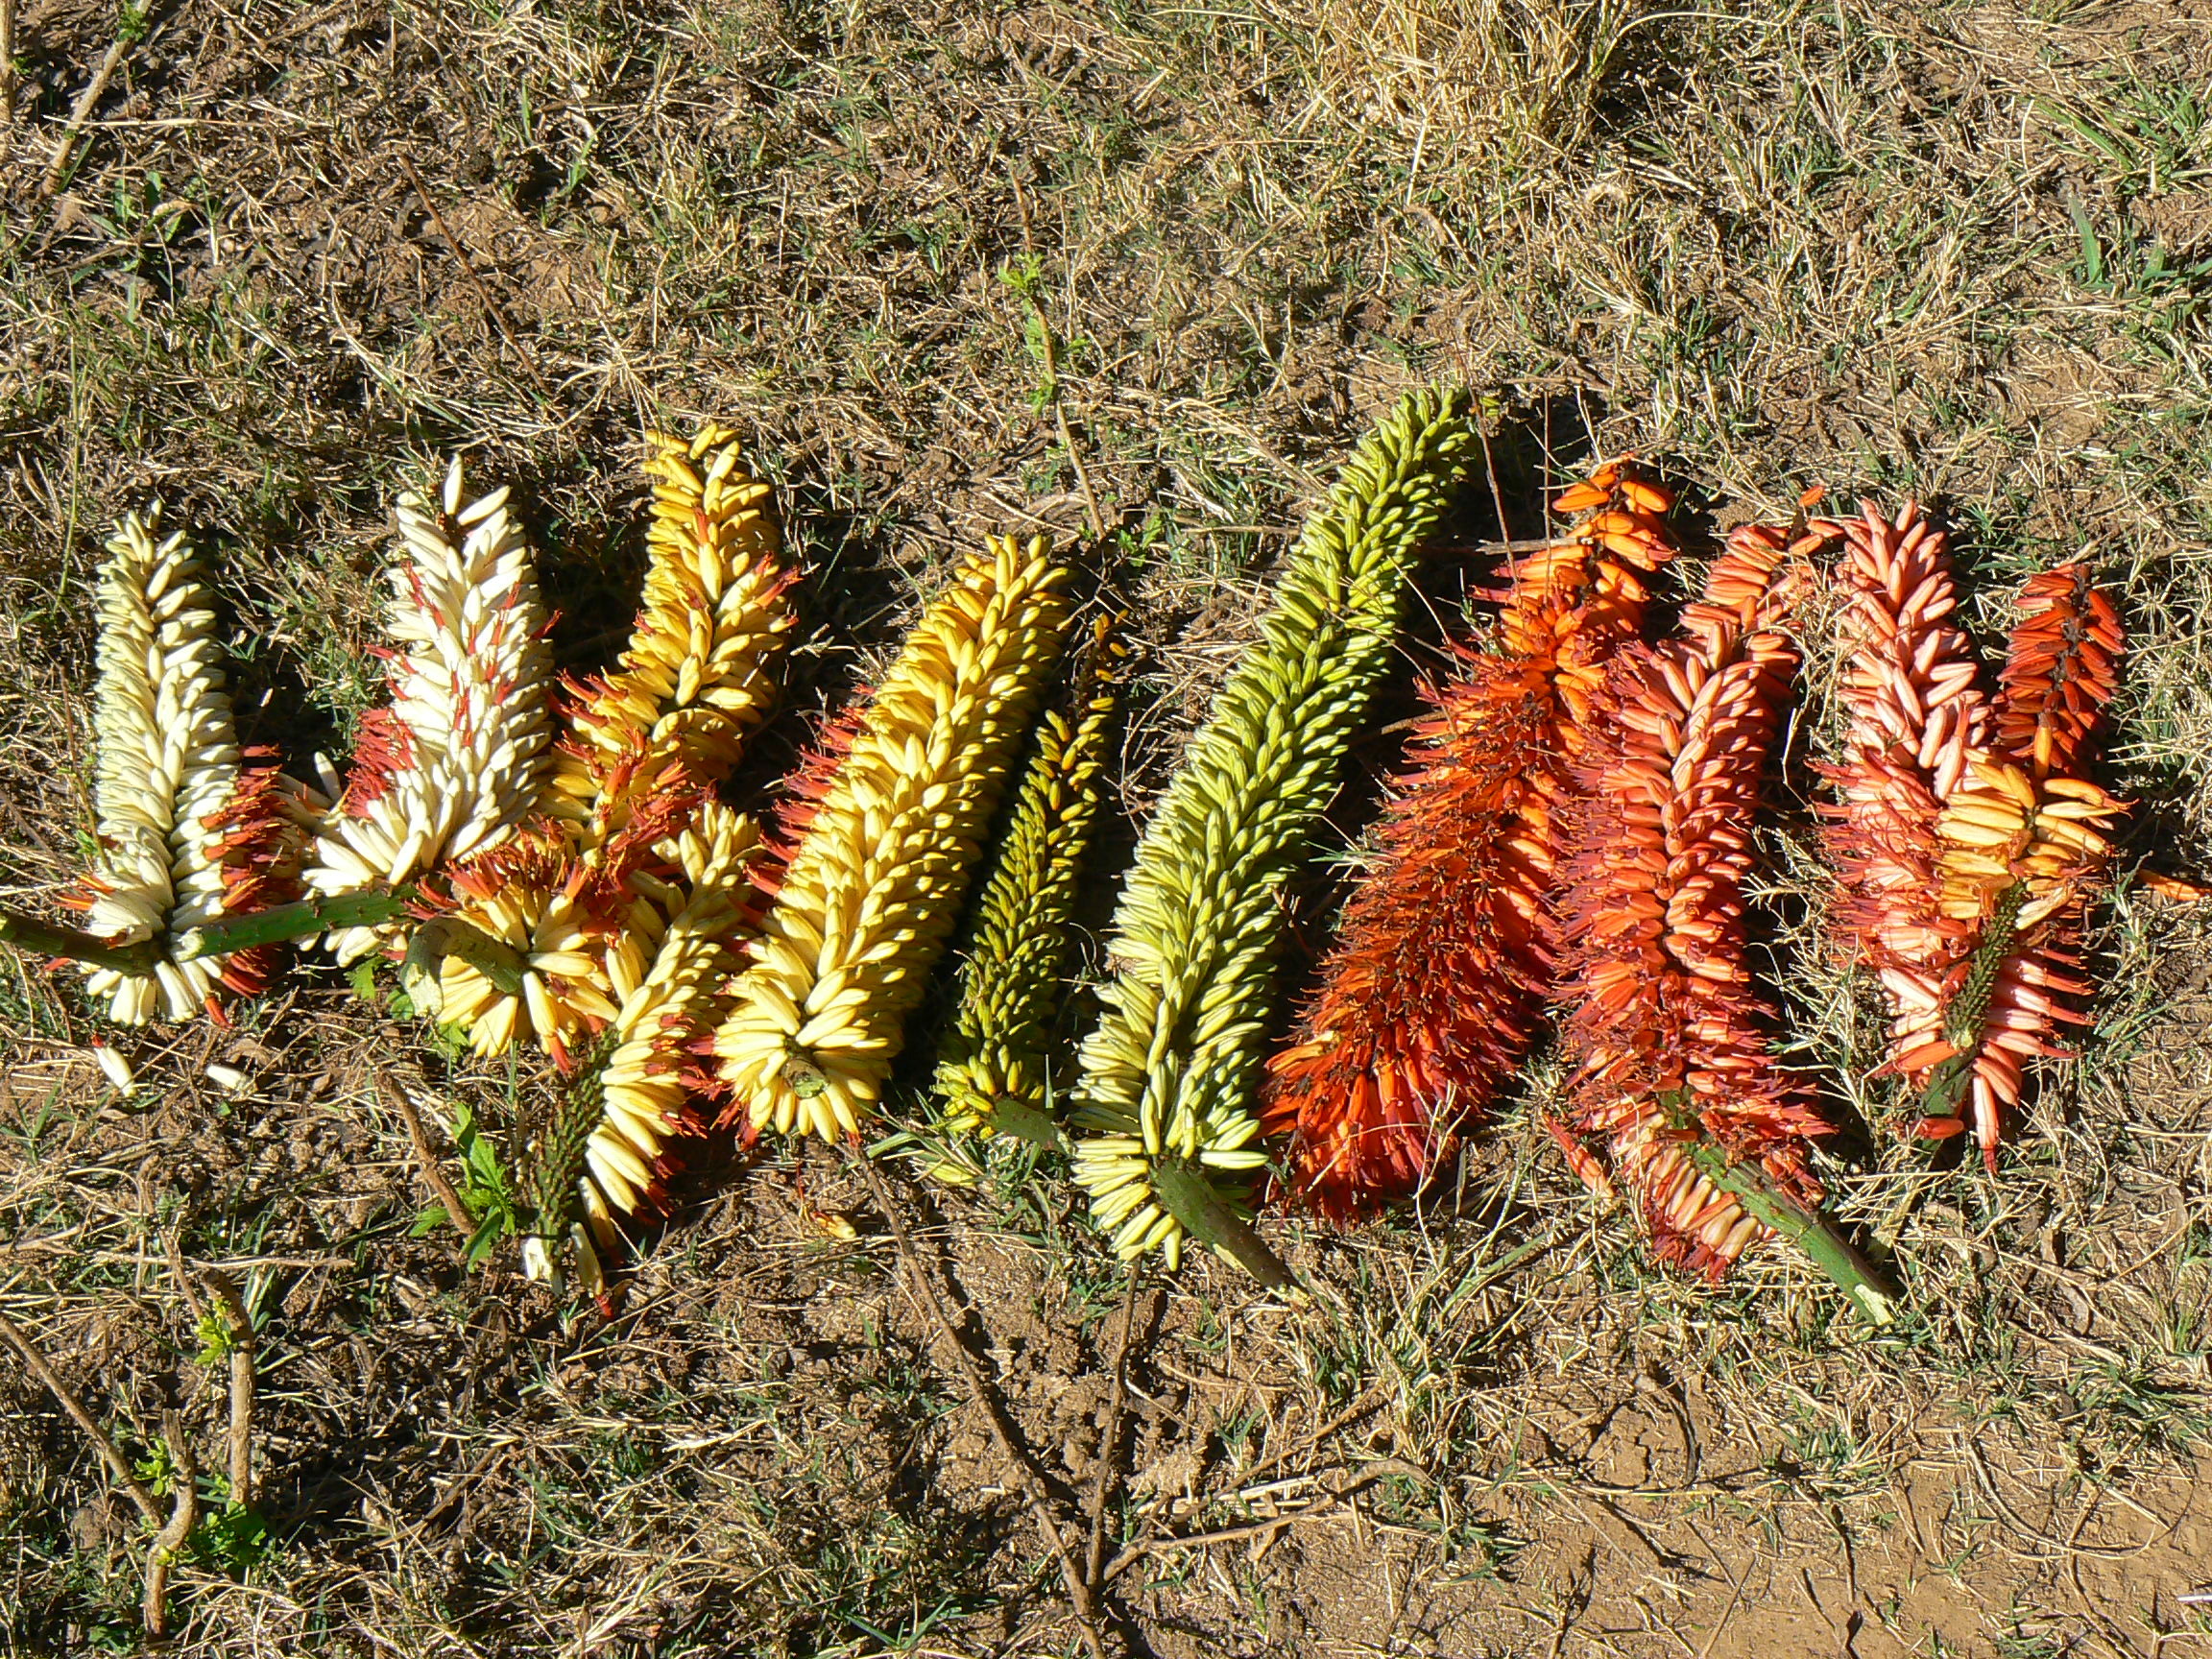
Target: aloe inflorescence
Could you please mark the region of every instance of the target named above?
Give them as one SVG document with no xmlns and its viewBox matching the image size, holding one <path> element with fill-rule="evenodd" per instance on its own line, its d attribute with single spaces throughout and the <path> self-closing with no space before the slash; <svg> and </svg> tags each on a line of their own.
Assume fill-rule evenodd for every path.
<svg viewBox="0 0 2212 1659">
<path fill-rule="evenodd" d="M 1806 1152 L 1827 1126 L 1769 1055 L 1766 1035 L 1775 1014 L 1749 969 L 1743 896 L 1764 767 L 1788 703 L 1798 653 L 1783 628 L 1810 575 L 1804 561 L 1826 538 L 1751 525 L 1734 532 L 1674 640 L 1626 653 L 1613 671 L 1592 749 L 1580 766 L 1582 789 L 1559 902 L 1567 949 L 1559 998 L 1570 1075 L 1565 1115 L 1551 1128 L 1582 1178 L 1599 1190 L 1625 1189 L 1659 1258 L 1719 1281 L 1752 1242 L 1773 1231 L 1768 1206 L 1744 1200 L 1744 1172 L 1755 1178 L 1759 1195 L 1804 1211 L 1820 1197 Z"/>
<path fill-rule="evenodd" d="M 1286 1196 L 1339 1223 L 1360 1218 L 1411 1192 L 1448 1160 L 1463 1129 L 1503 1087 L 1543 1025 L 1560 944 L 1552 907 L 1575 763 L 1587 747 L 1592 709 L 1615 654 L 1641 637 L 1647 599 L 1644 578 L 1677 551 L 1666 520 L 1673 496 L 1632 465 L 1612 462 L 1559 495 L 1554 509 L 1577 516 L 1571 530 L 1511 565 L 1490 651 L 1465 652 L 1462 672 L 1432 694 L 1433 710 L 1419 727 L 1411 768 L 1384 811 L 1379 860 L 1350 897 L 1339 938 L 1293 1044 L 1271 1060 L 1263 1120 L 1269 1134 L 1288 1137 Z"/>
<path fill-rule="evenodd" d="M 943 1128 L 953 1134 L 1009 1132 L 1047 1145 L 1057 1141 L 1050 1092 L 1056 1080 L 1048 1046 L 1073 946 L 1071 921 L 1081 878 L 1103 803 L 1104 768 L 1118 704 L 1118 671 L 1123 654 L 1106 618 L 1099 619 L 1070 711 L 1048 708 L 1039 720 L 1007 823 L 976 902 L 973 933 L 961 970 L 956 1008 L 940 1046 L 935 1080 Z"/>
<path fill-rule="evenodd" d="M 305 886 L 320 896 L 400 886 L 439 867 L 497 846 L 540 809 L 552 733 L 548 703 L 553 664 L 542 637 L 548 620 L 539 594 L 531 550 L 507 503 L 507 488 L 465 503 L 461 461 L 453 459 L 435 502 L 413 493 L 401 496 L 397 515 L 403 556 L 391 571 L 385 628 L 392 641 L 390 703 L 362 718 L 352 768 L 319 833 L 304 874 Z M 395 941 L 399 924 L 335 929 L 327 942 L 341 961 L 352 961 Z"/>
<path fill-rule="evenodd" d="M 562 1245 L 571 1245 L 585 1285 L 596 1291 L 601 1278 L 600 1255 L 617 1239 L 620 1220 L 661 1202 L 668 1142 L 695 1125 L 685 1103 L 695 1081 L 693 1052 L 709 1035 L 727 1004 L 725 991 L 757 898 L 750 875 L 759 839 L 750 819 L 709 801 L 629 877 L 635 896 L 624 926 L 644 969 L 634 977 L 617 974 L 618 1006 L 530 1147 L 527 1195 L 532 1212 L 524 1240 L 524 1267 L 534 1278 L 555 1278 Z"/>
<path fill-rule="evenodd" d="M 775 898 L 714 1040 L 717 1083 L 729 1099 L 723 1117 L 745 1134 L 810 1132 L 830 1142 L 854 1137 L 873 1115 L 905 1027 L 953 924 L 1017 750 L 1061 650 L 1070 615 L 1062 590 L 1067 574 L 1041 539 L 1025 544 L 993 537 L 920 620 L 857 718 L 837 728 L 798 781 L 781 826 L 785 862 L 773 879 Z"/>
<path fill-rule="evenodd" d="M 294 896 L 302 830 L 319 802 L 270 765 L 246 765 L 236 737 L 210 597 L 182 531 L 156 541 L 158 509 L 126 517 L 110 541 L 97 597 L 101 627 L 95 723 L 95 803 L 99 852 L 73 904 L 85 913 L 91 935 L 113 945 L 151 945 L 153 957 L 141 970 L 91 967 L 87 983 L 123 1023 L 220 1012 L 225 996 L 254 994 L 276 970 L 274 947 L 186 957 L 173 943 L 189 929 Z"/>
<path fill-rule="evenodd" d="M 1082 1047 L 1074 1175 L 1092 1196 L 1094 1218 L 1125 1260 L 1158 1249 L 1176 1266 L 1187 1232 L 1274 1278 L 1282 1275 L 1238 1219 L 1242 1179 L 1264 1163 L 1253 1099 L 1283 922 L 1281 889 L 1306 858 L 1310 832 L 1336 788 L 1345 749 L 1389 664 L 1404 588 L 1420 545 L 1436 531 L 1476 438 L 1462 395 L 1431 392 L 1412 396 L 1362 444 L 1287 560 L 1259 639 L 1224 685 L 1146 830 L 1114 920 L 1105 1016 Z"/>
<path fill-rule="evenodd" d="M 1836 920 L 1847 946 L 1874 968 L 1893 1013 L 1887 1070 L 1908 1077 L 1923 1094 L 1911 1132 L 1936 1141 L 1970 1131 L 1992 1171 L 2007 1117 L 2019 1106 L 2028 1059 L 2056 1054 L 2059 1028 L 2083 1022 L 2080 945 L 2088 901 L 2103 885 L 2112 854 L 2105 834 L 2123 805 L 2082 776 L 2101 711 L 2117 686 L 2124 637 L 2116 609 L 2075 564 L 2028 579 L 1996 698 L 1984 696 L 1969 643 L 1949 618 L 1957 603 L 1944 535 L 1911 502 L 1891 517 L 1871 509 L 1839 527 L 1847 537 L 1843 756 L 1825 770 L 1837 792 L 1826 835 L 1841 879 Z"/>
</svg>

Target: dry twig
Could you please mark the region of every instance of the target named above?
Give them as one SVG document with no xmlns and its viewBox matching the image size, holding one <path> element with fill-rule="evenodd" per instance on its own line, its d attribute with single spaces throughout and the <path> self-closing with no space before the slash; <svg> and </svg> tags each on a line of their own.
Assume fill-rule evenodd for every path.
<svg viewBox="0 0 2212 1659">
<path fill-rule="evenodd" d="M 231 1505 L 250 1509 L 256 1498 L 252 1451 L 255 1390 L 255 1340 L 252 1321 L 235 1284 L 224 1273 L 209 1267 L 201 1274 L 208 1292 L 219 1302 L 230 1327 L 228 1353 L 229 1385 L 229 1419 L 228 1452 Z"/>
<path fill-rule="evenodd" d="M 84 131 L 91 113 L 122 60 L 131 41 L 120 32 L 74 106 L 40 185 L 40 195 L 50 197 L 59 189 L 79 138 Z"/>
<path fill-rule="evenodd" d="M 4 1314 L 0 1314 L 0 1334 L 14 1349 L 27 1369 L 49 1390 L 108 1465 L 111 1474 L 151 1525 L 161 1525 L 161 1515 L 154 1495 L 135 1476 L 127 1457 L 20 1329 Z"/>
<path fill-rule="evenodd" d="M 423 1178 L 444 1206 L 449 1220 L 465 1240 L 474 1238 L 476 1219 L 445 1175 L 430 1142 L 419 1112 L 408 1091 L 387 1073 L 378 1073 L 377 1088 L 401 1118 L 418 1159 Z"/>
<path fill-rule="evenodd" d="M 16 80 L 13 64 L 15 25 L 15 0 L 0 0 L 0 155 L 6 155 L 12 147 L 12 126 L 15 112 Z"/>
<path fill-rule="evenodd" d="M 1118 1446 L 1124 1415 L 1128 1365 L 1136 1307 L 1144 1267 L 1141 1262 L 1133 1267 L 1123 1301 L 1119 1337 L 1108 1410 L 1098 1444 L 1096 1467 L 1089 1504 L 1089 1536 L 1085 1564 L 1087 1580 L 1095 1590 L 1101 1583 L 1104 1551 L 1105 1512 L 1118 1460 Z"/>
<path fill-rule="evenodd" d="M 166 1598 L 169 1574 L 176 1555 L 198 1520 L 197 1467 L 178 1411 L 164 1413 L 163 1434 L 173 1461 L 173 1505 L 171 1515 L 150 1546 L 145 1569 L 142 1618 L 148 1637 L 158 1640 L 167 1636 Z"/>
<path fill-rule="evenodd" d="M 550 399 L 553 396 L 532 350 L 517 334 L 485 282 L 478 274 L 463 245 L 448 227 L 411 159 L 402 152 L 396 156 L 435 227 L 450 248 L 463 272 L 486 308 L 486 312 L 508 345 L 517 352 L 540 395 Z"/>
</svg>

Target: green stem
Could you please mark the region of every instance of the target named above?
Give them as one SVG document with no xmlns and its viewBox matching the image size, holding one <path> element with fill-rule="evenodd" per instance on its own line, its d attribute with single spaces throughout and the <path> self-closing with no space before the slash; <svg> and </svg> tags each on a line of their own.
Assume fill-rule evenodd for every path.
<svg viewBox="0 0 2212 1659">
<path fill-rule="evenodd" d="M 120 945 L 65 926 L 46 923 L 10 910 L 0 909 L 0 940 L 29 954 L 76 961 L 124 974 L 149 974 L 162 957 L 157 938 Z"/>
<path fill-rule="evenodd" d="M 385 891 L 372 891 L 308 899 L 226 918 L 180 930 L 175 936 L 177 961 L 228 953 L 260 946 L 289 942 L 336 928 L 380 925 L 401 916 L 416 892 L 411 886 Z"/>
<path fill-rule="evenodd" d="M 1736 1197 L 1747 1214 L 1794 1245 L 1843 1291 L 1871 1325 L 1884 1328 L 1894 1322 L 1894 1293 L 1882 1271 L 1842 1235 L 1827 1217 L 1775 1185 L 1755 1160 L 1731 1160 L 1719 1146 L 1707 1140 L 1685 1142 L 1683 1150 L 1707 1177 Z"/>
<path fill-rule="evenodd" d="M 457 958 L 475 968 L 502 995 L 517 997 L 523 995 L 526 962 L 521 952 L 453 917 L 439 917 L 421 923 L 415 930 L 400 967 L 402 984 L 418 1006 L 428 1010 L 438 1006 L 437 985 L 445 958 Z"/>
<path fill-rule="evenodd" d="M 1244 1219 L 1217 1193 L 1200 1166 L 1179 1157 L 1163 1155 L 1152 1163 L 1152 1191 L 1160 1203 L 1194 1238 L 1232 1259 L 1267 1288 L 1304 1294 L 1297 1278 Z"/>
<path fill-rule="evenodd" d="M 1935 1067 L 1924 1091 L 1921 1109 L 1924 1120 L 1959 1118 L 1984 1039 L 1988 1008 L 1999 974 L 2018 940 L 2017 918 L 2027 899 L 2027 883 L 2015 882 L 1999 897 L 1973 955 L 1967 977 L 1945 1012 L 1942 1036 L 1958 1053 Z"/>
</svg>

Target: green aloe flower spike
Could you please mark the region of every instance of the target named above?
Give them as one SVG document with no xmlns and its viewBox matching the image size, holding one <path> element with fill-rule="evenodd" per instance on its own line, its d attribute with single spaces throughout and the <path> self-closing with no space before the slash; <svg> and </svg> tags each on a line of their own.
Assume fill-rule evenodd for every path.
<svg viewBox="0 0 2212 1659">
<path fill-rule="evenodd" d="M 1010 1133 L 1045 1146 L 1059 1146 L 1061 1134 L 1050 1117 L 1048 1041 L 1058 1012 L 1072 942 L 1070 926 L 1081 870 L 1097 822 L 1104 780 L 1103 767 L 1119 702 L 1117 673 L 1124 652 L 1111 637 L 1111 618 L 1096 623 L 1087 672 L 1077 682 L 1078 718 L 1051 709 L 1040 720 L 1008 826 L 977 904 L 971 947 L 962 971 L 958 1005 L 940 1047 L 934 1086 L 942 1105 L 941 1129 L 953 1134 Z"/>
<path fill-rule="evenodd" d="M 1279 891 L 1306 856 L 1310 830 L 1336 789 L 1341 757 L 1389 663 L 1404 589 L 1421 542 L 1435 531 L 1477 439 L 1462 392 L 1416 393 L 1359 447 L 1289 557 L 1258 643 L 1224 685 L 1144 835 L 1115 919 L 1105 1015 L 1083 1047 L 1074 1124 L 1093 1133 L 1075 1145 L 1074 1177 L 1092 1195 L 1094 1218 L 1125 1261 L 1158 1248 L 1176 1268 L 1187 1232 L 1271 1284 L 1288 1285 L 1288 1274 L 1244 1224 L 1239 1174 L 1263 1165 L 1252 1105 L 1283 919 Z"/>
</svg>

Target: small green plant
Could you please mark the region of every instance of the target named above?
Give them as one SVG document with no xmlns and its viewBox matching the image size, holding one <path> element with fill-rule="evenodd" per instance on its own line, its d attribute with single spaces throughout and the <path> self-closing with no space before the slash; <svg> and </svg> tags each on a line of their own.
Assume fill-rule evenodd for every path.
<svg viewBox="0 0 2212 1659">
<path fill-rule="evenodd" d="M 459 1193 L 473 1214 L 476 1225 L 466 1245 L 465 1263 L 470 1271 L 479 1266 L 504 1238 L 518 1230 L 518 1212 L 512 1183 L 493 1141 L 479 1129 L 472 1108 L 465 1101 L 458 1103 L 449 1132 L 461 1155 L 464 1175 Z M 409 1235 L 420 1238 L 453 1220 L 444 1204 L 433 1204 L 419 1214 Z"/>
<path fill-rule="evenodd" d="M 189 1544 L 197 1559 L 210 1568 L 235 1575 L 268 1559 L 275 1542 L 262 1517 L 255 1510 L 228 1500 L 228 1481 L 216 1477 L 212 1483 L 222 1495 L 222 1507 L 194 1530 Z"/>
</svg>

